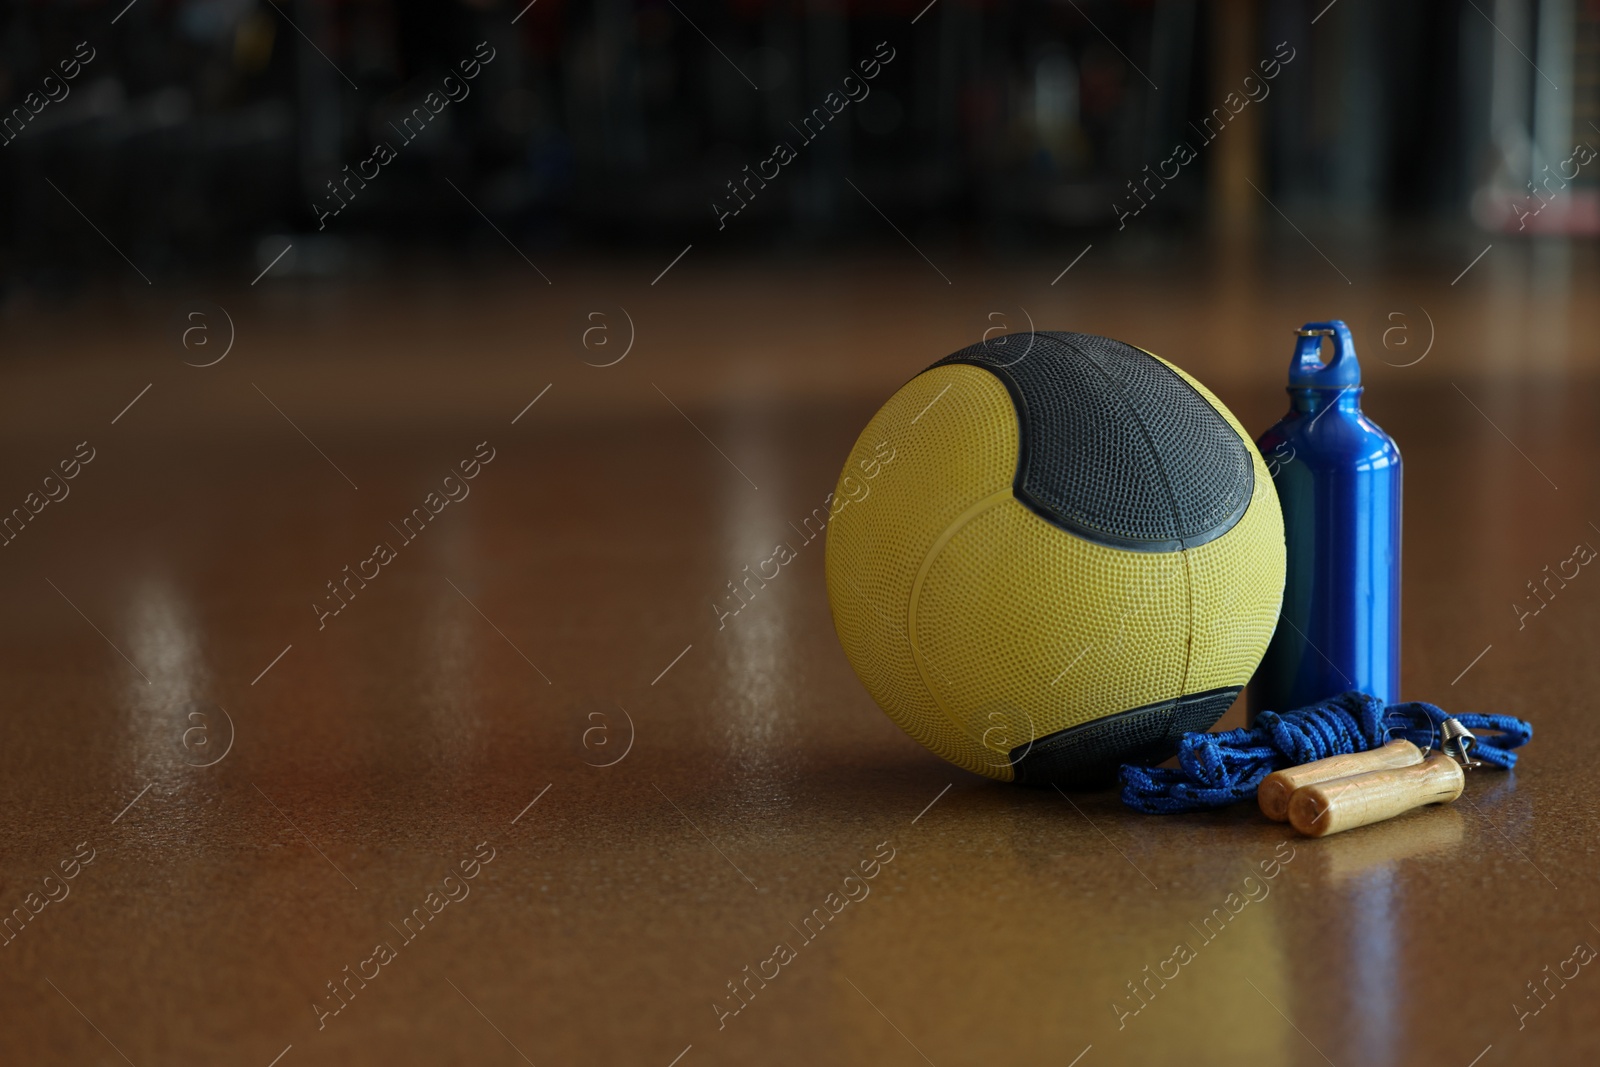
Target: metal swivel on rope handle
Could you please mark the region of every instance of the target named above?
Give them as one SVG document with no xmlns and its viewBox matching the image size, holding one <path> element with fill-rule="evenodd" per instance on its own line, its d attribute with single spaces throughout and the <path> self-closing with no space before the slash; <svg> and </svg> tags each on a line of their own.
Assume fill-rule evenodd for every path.
<svg viewBox="0 0 1600 1067">
<path fill-rule="evenodd" d="M 1471 748 L 1477 741 L 1476 736 L 1455 718 L 1451 717 L 1445 719 L 1440 727 L 1440 735 L 1439 750 L 1457 762 L 1465 769 L 1481 766 L 1481 761 L 1471 759 L 1469 752 Z"/>
</svg>

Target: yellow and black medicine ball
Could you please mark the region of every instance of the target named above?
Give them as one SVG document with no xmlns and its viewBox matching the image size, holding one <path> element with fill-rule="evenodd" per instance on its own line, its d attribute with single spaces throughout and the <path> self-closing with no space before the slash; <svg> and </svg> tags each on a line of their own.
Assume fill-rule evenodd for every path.
<svg viewBox="0 0 1600 1067">
<path fill-rule="evenodd" d="M 934 363 L 895 393 L 860 434 L 841 475 L 826 545 L 826 578 L 835 627 L 849 661 L 875 701 L 914 739 L 952 763 L 991 778 L 1089 788 L 1109 783 L 1121 762 L 1150 762 L 1172 755 L 1183 732 L 1210 729 L 1253 674 L 1274 631 L 1285 581 L 1284 529 L 1276 492 L 1260 455 L 1232 413 L 1198 381 L 1151 353 L 1105 337 L 1074 333 L 1031 333 L 992 338 Z M 856 493 L 868 468 L 876 472 L 869 494 Z"/>
</svg>

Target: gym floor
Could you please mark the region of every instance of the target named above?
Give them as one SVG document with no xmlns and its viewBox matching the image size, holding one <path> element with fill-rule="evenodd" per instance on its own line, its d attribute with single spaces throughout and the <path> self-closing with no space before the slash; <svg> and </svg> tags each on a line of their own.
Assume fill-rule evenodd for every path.
<svg viewBox="0 0 1600 1067">
<path fill-rule="evenodd" d="M 193 305 L 118 292 L 7 308 L 0 483 L 8 511 L 58 468 L 77 474 L 4 546 L 1 625 L 0 836 L 0 1062 L 111 1064 L 902 1064 L 1494 1064 L 1596 1061 L 1600 902 L 1593 702 L 1600 685 L 1600 577 L 1548 578 L 1600 535 L 1595 465 L 1600 399 L 1594 250 L 1504 242 L 1451 284 L 1476 247 L 1447 262 L 1341 262 L 1350 286 L 1310 253 L 1089 254 L 1053 286 L 1064 261 L 1004 265 L 912 257 L 757 266 L 689 256 L 652 286 L 662 263 L 543 264 L 550 275 L 414 267 L 373 282 L 271 280 Z M 1142 817 L 1107 793 L 1065 794 L 1000 785 L 949 767 L 905 736 L 871 703 L 831 631 L 819 538 L 734 616 L 712 606 L 825 498 L 854 435 L 900 381 L 995 326 L 1099 332 L 1152 349 L 1201 377 L 1256 431 L 1278 417 L 1293 327 L 1332 316 L 1354 325 L 1372 413 L 1406 457 L 1405 687 L 1408 698 L 1532 719 L 1537 732 L 1516 772 L 1474 771 L 1461 801 L 1325 840 L 1300 839 L 1246 805 L 1208 816 Z M 397 526 L 464 464 L 475 476 L 424 525 Z"/>
</svg>

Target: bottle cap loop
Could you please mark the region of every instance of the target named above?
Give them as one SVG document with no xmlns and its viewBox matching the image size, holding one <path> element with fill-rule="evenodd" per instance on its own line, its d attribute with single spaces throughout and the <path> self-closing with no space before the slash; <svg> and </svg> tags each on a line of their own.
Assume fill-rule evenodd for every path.
<svg viewBox="0 0 1600 1067">
<path fill-rule="evenodd" d="M 1296 332 L 1296 347 L 1289 371 L 1288 384 L 1291 388 L 1345 389 L 1360 384 L 1360 369 L 1351 333 L 1347 325 L 1340 319 L 1327 322 L 1308 323 Z M 1321 358 L 1321 346 L 1323 337 L 1332 338 L 1333 358 L 1325 364 Z"/>
</svg>

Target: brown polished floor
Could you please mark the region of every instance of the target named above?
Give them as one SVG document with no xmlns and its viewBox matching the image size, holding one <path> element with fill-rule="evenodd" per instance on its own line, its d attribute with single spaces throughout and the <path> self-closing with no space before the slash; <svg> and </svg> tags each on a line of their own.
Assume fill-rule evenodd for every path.
<svg viewBox="0 0 1600 1067">
<path fill-rule="evenodd" d="M 1578 963 L 1599 945 L 1595 692 L 1600 689 L 1600 579 L 1583 572 L 1520 627 L 1512 605 L 1580 542 L 1600 545 L 1595 469 L 1599 409 L 1593 263 L 1505 246 L 1453 288 L 1450 268 L 1364 275 L 1348 288 L 1317 262 L 1088 271 L 955 269 L 948 288 L 917 260 L 757 271 L 684 263 L 652 289 L 657 263 L 553 277 L 447 275 L 348 287 L 291 280 L 223 293 L 238 341 L 225 360 L 177 346 L 179 294 L 104 295 L 71 306 L 12 306 L 6 319 L 0 483 L 8 510 L 86 440 L 94 459 L 1 553 L 0 909 L 22 909 L 0 951 L 0 1063 L 11 1064 L 904 1064 L 1556 1064 L 1600 1059 L 1600 978 Z M 1153 348 L 1208 380 L 1252 428 L 1275 419 L 1294 325 L 1342 313 L 1357 323 L 1372 414 L 1399 440 L 1407 461 L 1406 695 L 1533 719 L 1538 733 L 1517 773 L 1475 772 L 1461 802 L 1319 842 L 1292 838 L 1246 806 L 1210 816 L 1132 815 L 1110 793 L 1063 797 L 990 783 L 943 765 L 873 707 L 835 643 L 817 541 L 721 630 L 712 604 L 827 494 L 853 436 L 895 383 L 1024 307 L 1040 327 L 1100 331 Z M 494 457 L 412 542 L 391 528 L 477 450 Z M 1288 862 L 1212 941 L 1197 927 L 1273 857 Z M 381 542 L 398 551 L 335 615 L 327 586 Z M 876 876 L 818 932 L 798 929 L 865 860 Z M 1196 957 L 1143 1001 L 1130 992 L 1182 942 Z M 1418 346 L 1381 345 L 1381 330 L 1403 320 Z"/>
</svg>

